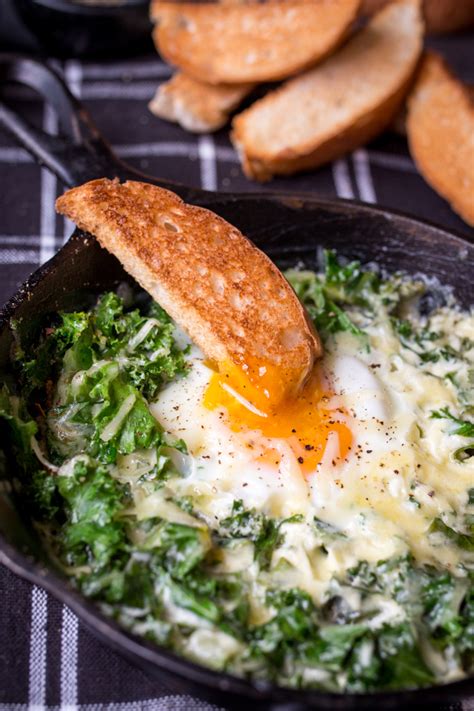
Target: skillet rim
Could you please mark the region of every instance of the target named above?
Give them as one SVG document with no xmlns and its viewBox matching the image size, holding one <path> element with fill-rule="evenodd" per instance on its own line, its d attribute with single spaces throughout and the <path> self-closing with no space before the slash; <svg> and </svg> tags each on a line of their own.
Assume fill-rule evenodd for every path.
<svg viewBox="0 0 474 711">
<path fill-rule="evenodd" d="M 235 694 L 238 700 L 252 699 L 263 704 L 279 702 L 313 706 L 322 704 L 324 708 L 342 709 L 356 706 L 367 708 L 395 708 L 402 704 L 438 702 L 440 696 L 446 696 L 445 701 L 458 700 L 466 694 L 474 694 L 474 675 L 446 684 L 417 689 L 367 693 L 334 693 L 308 689 L 295 689 L 279 686 L 270 682 L 249 680 L 214 670 L 191 661 L 161 646 L 131 633 L 100 611 L 98 607 L 82 595 L 50 565 L 48 566 L 9 543 L 0 530 L 0 562 L 20 577 L 44 588 L 57 599 L 71 608 L 95 636 L 134 663 L 142 662 L 148 671 L 162 669 L 186 681 L 205 687 L 206 693 Z M 435 223 L 408 215 L 404 212 L 367 204 L 360 201 L 319 197 L 302 193 L 271 192 L 221 193 L 208 193 L 196 203 L 208 208 L 226 201 L 277 201 L 297 207 L 302 204 L 331 209 L 342 214 L 354 213 L 371 217 L 382 216 L 395 221 L 405 230 L 409 225 L 445 237 L 462 248 L 474 250 L 474 240 L 454 229 L 447 229 Z M 45 276 L 60 265 L 65 244 L 54 256 L 31 274 L 0 310 L 0 333 L 6 327 L 17 309 Z M 89 235 L 76 228 L 67 243 L 94 238 Z"/>
<path fill-rule="evenodd" d="M 465 247 L 474 249 L 474 231 L 471 237 L 454 228 L 446 228 L 436 222 L 417 218 L 400 210 L 386 208 L 382 206 L 370 204 L 354 199 L 319 197 L 306 192 L 288 193 L 283 191 L 234 193 L 219 191 L 199 191 L 190 203 L 212 210 L 212 205 L 227 201 L 256 201 L 260 200 L 277 201 L 289 206 L 303 204 L 325 207 L 337 211 L 341 206 L 345 207 L 347 212 L 357 211 L 371 215 L 383 216 L 389 219 L 393 218 L 400 223 L 412 224 L 426 230 L 439 233 L 445 236 L 450 240 L 455 240 L 460 248 Z M 83 235 L 82 240 L 88 234 L 77 227 L 69 238 L 51 258 L 32 272 L 9 299 L 0 308 L 0 330 L 4 328 L 5 323 L 10 317 L 19 304 L 37 284 L 61 259 L 63 250 L 71 240 Z M 152 179 L 145 180 L 148 176 L 143 175 L 143 182 L 152 182 Z M 172 191 L 176 186 L 170 184 L 167 188 Z M 131 176 L 126 180 L 134 180 Z"/>
</svg>

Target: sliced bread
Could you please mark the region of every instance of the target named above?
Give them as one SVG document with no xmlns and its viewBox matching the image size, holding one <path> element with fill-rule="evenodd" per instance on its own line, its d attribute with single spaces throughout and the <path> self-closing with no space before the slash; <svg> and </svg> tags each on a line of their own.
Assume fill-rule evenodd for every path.
<svg viewBox="0 0 474 711">
<path fill-rule="evenodd" d="M 418 0 L 400 0 L 389 5 L 379 13 L 339 51 L 317 67 L 289 81 L 234 118 L 232 139 L 239 152 L 247 177 L 265 181 L 276 174 L 289 174 L 321 165 L 367 142 L 379 133 L 392 121 L 408 90 L 422 50 L 423 26 Z"/>
<path fill-rule="evenodd" d="M 474 0 L 423 0 L 422 6 L 426 29 L 426 32 L 436 34 L 447 33 L 469 27 L 474 25 Z M 378 11 L 392 0 L 362 0 L 362 13 L 370 15 Z"/>
<path fill-rule="evenodd" d="M 311 66 L 334 49 L 346 36 L 357 14 L 360 0 L 270 0 L 264 3 L 213 4 L 184 2 L 177 3 L 155 0 L 151 7 L 151 17 L 157 24 L 153 36 L 158 50 L 164 59 L 200 81 L 214 84 L 229 83 L 248 83 L 281 80 Z"/>
<path fill-rule="evenodd" d="M 124 267 L 183 328 L 208 357 L 229 371 L 229 365 L 238 367 L 256 388 L 260 382 L 272 390 L 272 398 L 279 400 L 296 391 L 311 373 L 315 359 L 321 355 L 321 345 L 303 307 L 293 290 L 275 265 L 234 227 L 209 210 L 186 204 L 173 192 L 145 183 L 129 181 L 121 185 L 118 180 L 99 179 L 70 190 L 57 200 L 57 210 L 71 219 L 81 228 L 95 235 L 101 244 L 118 258 Z"/>
<path fill-rule="evenodd" d="M 228 122 L 230 114 L 253 89 L 254 84 L 212 85 L 201 82 L 179 71 L 168 81 L 159 86 L 154 97 L 149 104 L 150 110 L 157 116 L 166 120 L 180 124 L 185 129 L 194 133 L 203 133 L 217 130 Z"/>
<path fill-rule="evenodd" d="M 466 87 L 451 74 L 441 57 L 433 53 L 428 53 L 423 61 L 415 86 L 408 100 L 407 134 L 411 153 L 420 171 L 430 185 L 451 204 L 452 208 L 468 223 L 474 226 L 474 107 L 472 91 Z"/>
</svg>

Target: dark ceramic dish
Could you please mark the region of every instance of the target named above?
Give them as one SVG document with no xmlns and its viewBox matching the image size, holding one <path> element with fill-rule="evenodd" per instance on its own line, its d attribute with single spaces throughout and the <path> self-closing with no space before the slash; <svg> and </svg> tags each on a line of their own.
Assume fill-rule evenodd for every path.
<svg viewBox="0 0 474 711">
<path fill-rule="evenodd" d="M 62 121 L 63 137 L 52 138 L 35 129 L 0 103 L 0 124 L 39 160 L 51 169 L 69 186 L 97 177 L 137 178 L 173 189 L 189 201 L 209 207 L 236 225 L 281 266 L 286 267 L 301 261 L 311 268 L 315 266 L 317 246 L 335 249 L 346 256 L 368 262 L 375 261 L 390 271 L 401 269 L 411 273 L 422 271 L 451 286 L 460 302 L 467 307 L 474 303 L 474 245 L 462 238 L 437 227 L 407 217 L 353 202 L 274 194 L 218 194 L 170 184 L 137 173 L 119 161 L 98 133 L 85 111 L 64 86 L 60 78 L 40 63 L 28 59 L 0 57 L 0 88 L 8 80 L 20 81 L 38 90 L 54 104 Z M 193 664 L 168 651 L 125 632 L 79 595 L 53 567 L 32 528 L 20 500 L 8 492 L 8 483 L 3 481 L 0 490 L 0 561 L 17 574 L 44 587 L 60 600 L 68 604 L 98 637 L 152 675 L 160 677 L 166 672 L 168 682 L 180 693 L 194 694 L 233 710 L 250 703 L 249 708 L 300 711 L 309 708 L 328 709 L 356 709 L 429 708 L 474 696 L 474 678 L 439 687 L 411 692 L 380 693 L 372 695 L 345 695 L 283 689 L 268 683 L 252 683 Z M 11 341 L 10 318 L 21 319 L 24 336 L 33 340 L 40 326 L 52 311 L 79 308 L 88 304 L 98 292 L 109 289 L 127 277 L 116 259 L 99 247 L 93 237 L 76 230 L 69 241 L 54 258 L 35 273 L 3 309 L 0 315 L 0 369 L 8 372 Z M 7 476 L 13 476 L 13 461 Z"/>
<path fill-rule="evenodd" d="M 144 53 L 152 49 L 151 28 L 148 11 L 150 0 L 110 0 L 106 3 L 95 0 L 16 0 L 16 5 L 25 24 L 37 38 L 42 48 L 49 54 L 66 57 L 103 57 L 113 54 L 128 55 L 136 53 Z"/>
</svg>

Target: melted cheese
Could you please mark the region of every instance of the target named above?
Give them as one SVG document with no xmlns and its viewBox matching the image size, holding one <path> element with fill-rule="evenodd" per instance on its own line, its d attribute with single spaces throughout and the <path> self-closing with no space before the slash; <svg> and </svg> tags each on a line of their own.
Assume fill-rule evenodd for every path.
<svg viewBox="0 0 474 711">
<path fill-rule="evenodd" d="M 268 575 L 272 584 L 297 585 L 322 602 L 333 577 L 362 560 L 374 562 L 411 551 L 419 562 L 455 569 L 461 562 L 463 552 L 447 539 L 441 544 L 427 532 L 434 517 L 464 507 L 467 491 L 474 481 L 474 464 L 457 462 L 452 456 L 457 437 L 447 434 L 445 421 L 430 418 L 432 410 L 446 406 L 455 407 L 455 394 L 448 380 L 419 368 L 418 357 L 401 347 L 389 324 L 383 321 L 368 326 L 370 351 L 349 333 L 338 334 L 310 391 L 294 406 L 262 418 L 222 388 L 222 380 L 194 346 L 190 352 L 191 372 L 186 379 L 170 383 L 151 410 L 169 434 L 186 440 L 195 465 L 187 476 L 169 482 L 173 496 L 191 496 L 200 515 L 212 525 L 231 513 L 233 502 L 241 498 L 245 506 L 279 518 L 302 514 L 303 523 L 285 525 L 283 543 L 276 551 Z M 321 541 L 313 524 L 314 516 L 339 529 L 344 537 L 326 544 L 327 554 L 321 555 Z M 229 551 L 219 563 L 223 571 L 240 570 L 252 582 L 252 567 L 237 562 L 243 554 Z M 153 500 L 137 503 L 138 510 L 146 506 L 146 516 L 162 510 Z M 463 337 L 474 334 L 474 318 L 463 317 Z M 302 465 L 307 453 L 303 444 L 317 445 L 319 454 Z M 454 313 L 448 310 L 439 317 L 441 326 L 448 329 Z M 292 428 L 302 431 L 302 442 L 294 443 Z"/>
</svg>

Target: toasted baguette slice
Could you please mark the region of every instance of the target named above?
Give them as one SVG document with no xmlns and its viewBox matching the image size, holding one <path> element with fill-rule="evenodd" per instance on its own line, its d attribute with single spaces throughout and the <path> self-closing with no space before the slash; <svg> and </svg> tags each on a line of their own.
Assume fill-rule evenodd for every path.
<svg viewBox="0 0 474 711">
<path fill-rule="evenodd" d="M 95 235 L 103 246 L 117 257 L 124 267 L 183 328 L 208 357 L 228 370 L 230 365 L 238 366 L 254 384 L 256 379 L 273 389 L 272 397 L 279 401 L 299 388 L 311 372 L 315 359 L 321 355 L 321 345 L 300 301 L 275 265 L 234 227 L 211 211 L 186 204 L 174 193 L 149 184 L 131 181 L 121 184 L 117 180 L 99 179 L 70 190 L 56 201 L 57 210 L 71 219 L 81 228 Z M 263 378 L 267 370 L 272 377 L 271 385 Z"/>
<path fill-rule="evenodd" d="M 276 174 L 289 174 L 323 164 L 368 141 L 382 131 L 392 120 L 408 89 L 422 49 L 423 29 L 418 0 L 401 0 L 388 6 L 377 15 L 337 53 L 320 65 L 283 85 L 234 118 L 232 139 L 240 154 L 247 177 L 265 180 Z"/>
<path fill-rule="evenodd" d="M 423 0 L 422 5 L 424 19 L 427 33 L 439 34 L 452 32 L 469 27 L 474 25 L 474 0 Z M 392 0 L 362 0 L 362 13 L 370 15 L 378 11 Z"/>
<path fill-rule="evenodd" d="M 474 106 L 469 88 L 464 86 L 451 74 L 441 58 L 433 53 L 428 53 L 424 59 L 416 83 L 408 101 L 407 133 L 411 153 L 420 171 L 430 185 L 441 195 L 449 201 L 453 209 L 470 225 L 474 225 Z"/>
<path fill-rule="evenodd" d="M 216 4 L 175 3 L 156 0 L 151 5 L 151 18 L 158 23 L 154 31 L 155 44 L 162 57 L 198 80 L 213 84 L 230 83 L 248 83 L 279 80 L 292 75 L 314 64 L 331 51 L 344 39 L 357 14 L 360 0 L 287 0 L 283 2 L 272 0 L 266 3 Z"/>
<path fill-rule="evenodd" d="M 205 84 L 178 71 L 170 80 L 160 85 L 154 97 L 149 104 L 150 110 L 157 116 L 166 120 L 180 124 L 185 129 L 194 133 L 203 133 L 217 130 L 228 122 L 230 114 L 253 89 L 254 84 L 216 85 Z"/>
</svg>

